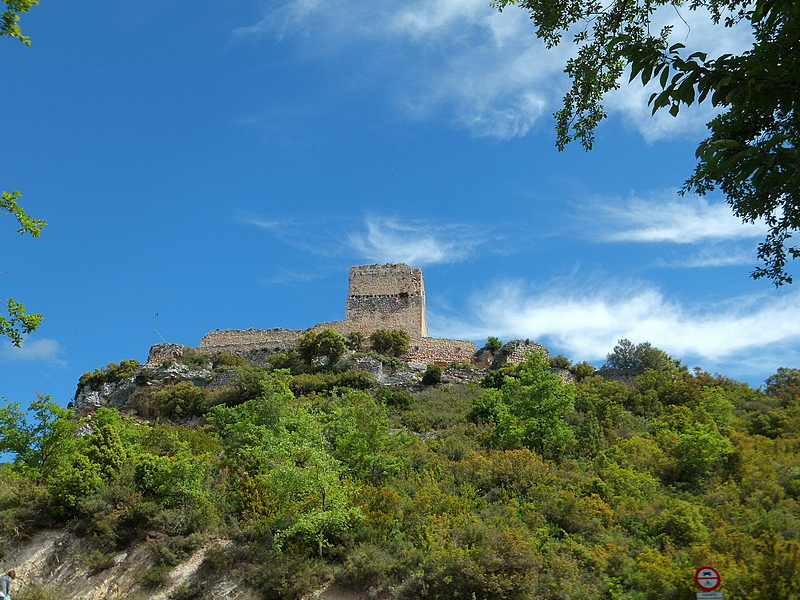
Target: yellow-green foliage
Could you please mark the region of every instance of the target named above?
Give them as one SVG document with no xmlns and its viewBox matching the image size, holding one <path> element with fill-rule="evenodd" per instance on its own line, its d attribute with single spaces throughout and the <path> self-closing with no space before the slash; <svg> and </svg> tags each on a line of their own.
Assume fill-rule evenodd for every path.
<svg viewBox="0 0 800 600">
<path fill-rule="evenodd" d="M 64 523 L 101 544 L 92 561 L 100 569 L 109 550 L 149 536 L 158 565 L 145 583 L 163 582 L 173 564 L 206 535 L 227 535 L 238 543 L 210 555 L 207 567 L 239 571 L 268 598 L 302 598 L 330 577 L 362 590 L 380 589 L 396 598 L 616 599 L 649 600 L 690 597 L 694 592 L 692 574 L 698 565 L 711 564 L 722 570 L 726 597 L 760 600 L 800 598 L 800 401 L 792 377 L 774 378 L 771 396 L 721 377 L 671 368 L 647 371 L 630 386 L 589 375 L 569 386 L 555 380 L 544 357 L 534 356 L 490 387 L 444 384 L 413 393 L 388 387 L 365 392 L 342 385 L 344 373 L 292 374 L 240 366 L 235 400 L 209 408 L 201 428 L 130 421 L 105 408 L 86 420 L 88 435 L 77 436 L 70 414 L 43 399 L 34 405 L 30 421 L 12 404 L 0 410 L 0 439 L 14 460 L 0 472 L 0 531 L 9 536 Z M 202 389 L 185 382 L 162 390 L 158 405 L 176 415 L 203 405 Z"/>
</svg>

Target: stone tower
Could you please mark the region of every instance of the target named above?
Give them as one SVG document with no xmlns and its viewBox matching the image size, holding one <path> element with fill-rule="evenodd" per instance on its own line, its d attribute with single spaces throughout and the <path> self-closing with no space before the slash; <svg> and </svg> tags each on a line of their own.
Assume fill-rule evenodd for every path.
<svg viewBox="0 0 800 600">
<path fill-rule="evenodd" d="M 349 293 L 346 303 L 346 311 L 345 322 L 354 329 L 370 332 L 380 329 L 401 329 L 407 331 L 412 338 L 422 338 L 428 335 L 424 281 L 421 269 L 400 264 L 379 264 L 363 265 L 351 267 L 349 274 Z"/>
</svg>

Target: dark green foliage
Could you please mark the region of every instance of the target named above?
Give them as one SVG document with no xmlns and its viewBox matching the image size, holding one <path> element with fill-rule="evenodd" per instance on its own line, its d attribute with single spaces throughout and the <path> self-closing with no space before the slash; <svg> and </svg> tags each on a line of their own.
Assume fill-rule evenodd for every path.
<svg viewBox="0 0 800 600">
<path fill-rule="evenodd" d="M 82 375 L 79 380 L 79 386 L 87 386 L 94 390 L 99 390 L 104 384 L 119 381 L 133 375 L 140 366 L 139 362 L 131 359 L 122 361 L 118 364 L 114 362 L 109 363 L 104 369 L 97 369 L 93 372 L 87 372 Z"/>
<path fill-rule="evenodd" d="M 329 392 L 338 387 L 362 390 L 370 389 L 375 383 L 374 378 L 365 371 L 348 370 L 340 373 L 319 372 L 315 373 L 302 373 L 293 376 L 290 386 L 293 393 L 298 397 L 316 393 Z"/>
<path fill-rule="evenodd" d="M 494 353 L 500 350 L 503 346 L 502 342 L 498 338 L 493 336 L 489 336 L 486 342 L 484 347 L 488 350 Z"/>
<path fill-rule="evenodd" d="M 349 333 L 346 337 L 346 342 L 347 348 L 355 352 L 359 352 L 364 348 L 365 337 L 363 333 L 358 331 L 354 331 Z"/>
<path fill-rule="evenodd" d="M 564 384 L 558 376 L 550 372 L 549 362 L 542 353 L 535 353 L 519 366 L 520 379 L 507 379 L 498 390 L 489 390 L 473 404 L 473 414 L 478 421 L 489 421 L 495 424 L 493 435 L 495 442 L 499 447 L 509 449 L 523 447 L 534 449 L 548 457 L 557 457 L 564 453 L 573 435 L 572 431 L 564 419 L 567 413 L 573 409 L 575 390 L 573 386 Z"/>
<path fill-rule="evenodd" d="M 769 377 L 765 381 L 765 392 L 770 395 L 778 397 L 786 404 L 800 397 L 800 369 L 795 369 L 780 367 L 777 372 Z"/>
<path fill-rule="evenodd" d="M 408 333 L 402 330 L 395 329 L 391 330 L 382 329 L 378 329 L 369 336 L 372 349 L 377 353 L 392 357 L 400 357 L 408 352 L 410 339 Z"/>
<path fill-rule="evenodd" d="M 412 394 L 408 391 L 401 388 L 390 386 L 381 386 L 376 393 L 376 399 L 389 407 L 392 407 L 398 409 L 408 409 L 412 400 Z"/>
<path fill-rule="evenodd" d="M 182 381 L 168 386 L 162 390 L 153 393 L 152 401 L 163 417 L 180 419 L 204 414 L 208 408 L 208 394 L 206 389 L 198 387 L 190 381 Z"/>
<path fill-rule="evenodd" d="M 577 47 L 561 55 L 569 56 L 564 69 L 573 82 L 555 116 L 558 148 L 578 139 L 587 150 L 593 146 L 595 127 L 605 118 L 604 95 L 622 86 L 624 78 L 655 90 L 648 99 L 654 113 L 663 109 L 677 117 L 682 107 L 704 103 L 716 108 L 716 117 L 707 124 L 709 136 L 698 145 L 696 168 L 681 190 L 702 195 L 718 188 L 726 197 L 734 215 L 750 223 L 762 220 L 769 229 L 756 257 L 765 264 L 754 269 L 753 278 L 766 277 L 777 285 L 793 282 L 786 270 L 787 261 L 800 256 L 800 248 L 788 245 L 800 225 L 797 171 L 800 131 L 796 110 L 800 93 L 800 62 L 796 58 L 796 44 L 800 36 L 800 6 L 792 0 L 697 0 L 688 3 L 665 0 L 642 2 L 614 0 L 600 4 L 583 0 L 544 2 L 537 0 L 494 0 L 493 5 L 501 10 L 511 4 L 529 10 L 535 33 L 549 48 L 571 39 Z M 748 45 L 736 54 L 708 55 L 715 47 L 709 40 L 728 37 L 724 27 L 734 27 L 753 33 Z M 688 25 L 698 19 L 706 22 L 704 27 L 713 32 L 705 38 L 707 46 L 698 48 Z M 681 25 L 665 25 L 670 14 L 682 22 L 687 38 L 678 29 Z"/>
<path fill-rule="evenodd" d="M 347 350 L 346 339 L 340 334 L 331 328 L 327 328 L 319 332 L 312 330 L 306 331 L 301 338 L 296 350 L 307 364 L 312 364 L 315 359 L 325 359 L 327 365 L 331 366 L 335 365 Z"/>
<path fill-rule="evenodd" d="M 569 369 L 570 371 L 579 381 L 594 374 L 595 370 L 594 366 L 593 366 L 587 362 L 581 362 L 572 365 Z"/>
<path fill-rule="evenodd" d="M 248 362 L 244 357 L 238 355 L 227 353 L 216 353 L 212 358 L 212 367 L 214 371 L 219 372 L 237 368 L 247 366 Z"/>
<path fill-rule="evenodd" d="M 634 345 L 630 340 L 621 339 L 611 353 L 607 354 L 605 367 L 610 368 L 652 370 L 671 370 L 677 368 L 677 362 L 664 352 L 646 342 Z"/>
<path fill-rule="evenodd" d="M 376 384 L 375 380 L 367 371 L 351 369 L 338 374 L 336 381 L 336 386 L 346 388 L 350 388 L 360 390 L 368 390 Z"/>
<path fill-rule="evenodd" d="M 239 367 L 238 388 L 225 393 L 243 401 L 217 404 L 206 413 L 207 425 L 192 427 L 122 418 L 116 410 L 102 408 L 85 421 L 84 435 L 78 436 L 71 414 L 41 398 L 27 419 L 16 404 L 0 411 L 0 438 L 15 460 L 0 469 L 0 555 L 39 528 L 66 524 L 93 544 L 82 560 L 98 571 L 129 544 L 148 540 L 154 563 L 142 582 L 152 590 L 168 581 L 171 571 L 210 537 L 233 540 L 229 546 L 209 550 L 203 569 L 246 579 L 265 598 L 303 598 L 329 580 L 357 593 L 398 598 L 620 599 L 645 600 L 692 597 L 691 571 L 700 563 L 723 567 L 728 595 L 759 600 L 796 596 L 800 550 L 800 414 L 797 405 L 721 377 L 673 369 L 647 371 L 630 386 L 592 375 L 568 385 L 550 371 L 549 361 L 538 353 L 517 368 L 509 366 L 498 388 L 443 383 L 414 393 L 377 385 L 367 393 L 345 385 L 372 382 L 357 372 L 312 369 L 304 374 Z M 176 589 L 175 598 L 202 598 L 211 591 L 192 587 Z"/>
<path fill-rule="evenodd" d="M 190 367 L 200 369 L 208 367 L 211 363 L 211 359 L 206 355 L 193 348 L 185 348 L 182 355 L 178 359 L 180 362 Z"/>
<path fill-rule="evenodd" d="M 309 370 L 309 364 L 305 362 L 299 352 L 295 349 L 282 353 L 277 353 L 270 355 L 267 359 L 272 370 L 281 369 L 285 369 L 290 370 L 293 374 L 297 374 L 305 372 Z"/>
<path fill-rule="evenodd" d="M 431 364 L 427 366 L 426 370 L 424 373 L 422 379 L 422 383 L 425 385 L 435 385 L 440 383 L 442 379 L 442 366 Z"/>
<path fill-rule="evenodd" d="M 482 379 L 480 384 L 482 387 L 499 389 L 503 384 L 507 377 L 516 378 L 520 375 L 516 365 L 504 365 L 498 369 L 489 371 Z"/>
<path fill-rule="evenodd" d="M 569 369 L 571 366 L 571 360 L 564 355 L 560 354 L 549 358 L 549 363 L 551 368 L 564 369 Z"/>
</svg>

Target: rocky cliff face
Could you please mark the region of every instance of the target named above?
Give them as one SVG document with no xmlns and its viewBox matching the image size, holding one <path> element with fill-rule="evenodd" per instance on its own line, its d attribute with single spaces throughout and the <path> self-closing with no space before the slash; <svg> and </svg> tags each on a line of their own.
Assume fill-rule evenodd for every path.
<svg viewBox="0 0 800 600">
<path fill-rule="evenodd" d="M 89 541 L 62 530 L 49 530 L 40 532 L 30 539 L 13 546 L 2 561 L 3 570 L 15 569 L 18 576 L 14 584 L 13 596 L 33 596 L 37 590 L 42 598 L 56 592 L 55 597 L 65 600 L 81 599 L 94 600 L 147 598 L 151 600 L 165 600 L 180 594 L 189 595 L 195 591 L 205 598 L 224 598 L 234 600 L 254 600 L 258 597 L 244 582 L 226 574 L 209 568 L 205 560 L 210 549 L 230 543 L 226 541 L 214 541 L 205 544 L 167 574 L 162 586 L 146 585 L 146 574 L 153 566 L 150 549 L 146 543 L 117 552 L 104 558 L 104 564 L 99 566 L 91 553 L 94 547 Z"/>
</svg>

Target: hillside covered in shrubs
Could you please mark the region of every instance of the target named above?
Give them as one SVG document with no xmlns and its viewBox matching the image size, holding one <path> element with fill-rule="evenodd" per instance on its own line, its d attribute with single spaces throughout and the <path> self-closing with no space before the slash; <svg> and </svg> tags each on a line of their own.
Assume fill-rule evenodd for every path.
<svg viewBox="0 0 800 600">
<path fill-rule="evenodd" d="M 128 379 L 149 408 L 149 417 L 127 416 L 108 405 L 79 417 L 43 397 L 26 410 L 12 402 L 0 409 L 1 447 L 14 456 L 0 471 L 0 540 L 3 552 L 42 528 L 67 527 L 85 538 L 93 550 L 83 557 L 100 573 L 122 547 L 149 543 L 153 565 L 141 578 L 142 598 L 166 583 L 173 568 L 194 548 L 211 540 L 229 540 L 206 554 L 204 568 L 238 573 L 261 598 L 297 600 L 331 581 L 370 598 L 399 599 L 476 600 L 677 600 L 694 596 L 693 570 L 711 564 L 722 572 L 725 597 L 756 600 L 800 600 L 800 370 L 782 369 L 768 380 L 763 391 L 699 369 L 689 370 L 655 347 L 622 341 L 609 356 L 608 366 L 632 374 L 625 382 L 606 379 L 589 365 L 534 352 L 522 363 L 476 372 L 472 382 L 454 382 L 446 369 L 430 368 L 398 385 L 381 385 L 337 339 L 312 339 L 316 346 L 273 356 L 260 365 L 232 355 L 184 356 L 190 369 L 205 369 L 209 376 L 155 381 L 155 374 L 131 360 L 86 374 L 80 383 L 87 390 Z M 384 371 L 404 372 L 402 361 L 372 353 Z M 213 590 L 182 588 L 176 599 L 214 597 Z M 39 598 L 48 590 L 22 586 L 15 600 Z"/>
</svg>

